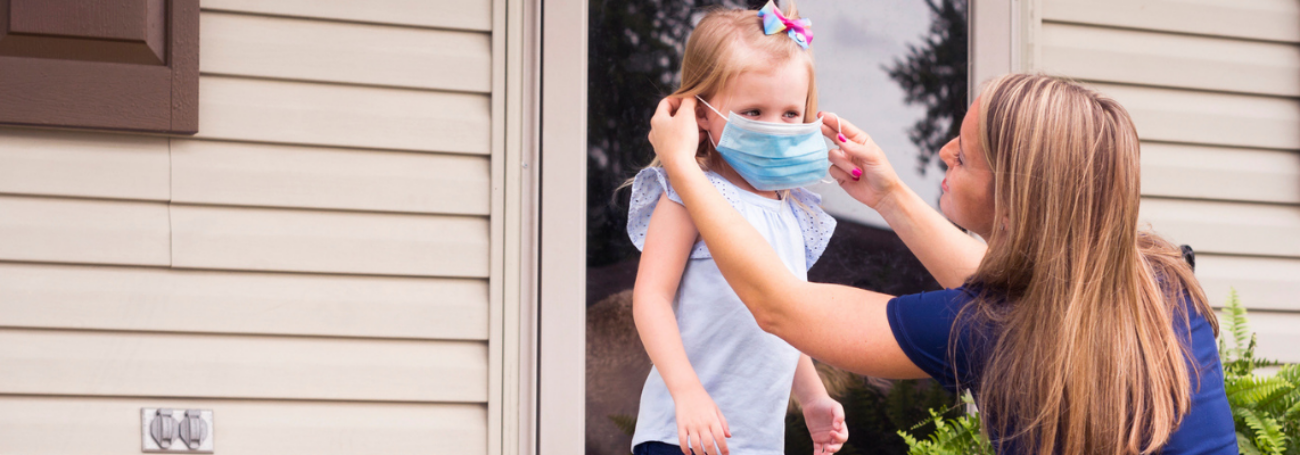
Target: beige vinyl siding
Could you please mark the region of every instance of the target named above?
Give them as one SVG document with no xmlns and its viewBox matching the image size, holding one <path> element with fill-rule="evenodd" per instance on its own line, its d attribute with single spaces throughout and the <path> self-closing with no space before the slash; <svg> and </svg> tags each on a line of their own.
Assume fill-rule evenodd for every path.
<svg viewBox="0 0 1300 455">
<path fill-rule="evenodd" d="M 216 451 L 223 454 L 298 453 L 337 454 L 368 453 L 479 454 L 499 452 L 489 414 L 499 396 L 499 357 L 491 358 L 492 315 L 501 313 L 501 292 L 493 292 L 493 251 L 501 251 L 492 175 L 501 158 L 493 153 L 493 77 L 492 1 L 283 1 L 203 0 L 199 135 L 182 137 L 0 127 L 0 428 L 0 453 L 139 454 L 141 407 L 207 408 L 215 410 Z"/>
<path fill-rule="evenodd" d="M 1119 100 L 1131 112 L 1143 142 L 1143 221 L 1174 242 L 1189 244 L 1198 251 L 1198 275 L 1213 304 L 1220 306 L 1234 288 L 1251 312 L 1252 329 L 1258 332 L 1263 356 L 1300 363 L 1300 351 L 1293 349 L 1300 341 L 1300 4 L 1289 0 L 1041 0 L 1041 19 L 1030 41 L 1040 71 L 1078 79 Z"/>
<path fill-rule="evenodd" d="M 242 400 L 18 396 L 0 396 L 0 427 L 5 428 L 6 439 L 2 443 L 8 453 L 77 455 L 140 454 L 140 424 L 123 415 L 138 419 L 138 409 L 145 407 L 172 407 L 216 409 L 217 453 L 294 454 L 408 454 L 453 455 L 486 452 L 487 435 L 479 423 L 487 418 L 483 406 L 458 404 L 432 406 L 405 403 Z M 76 437 L 69 437 L 71 427 L 76 429 Z"/>
</svg>

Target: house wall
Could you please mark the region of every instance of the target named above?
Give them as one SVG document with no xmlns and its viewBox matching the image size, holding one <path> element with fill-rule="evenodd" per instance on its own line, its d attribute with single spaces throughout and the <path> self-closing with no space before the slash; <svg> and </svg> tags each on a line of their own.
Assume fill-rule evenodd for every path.
<svg viewBox="0 0 1300 455">
<path fill-rule="evenodd" d="M 501 311 L 502 199 L 504 42 L 492 29 L 505 23 L 497 1 L 202 0 L 199 133 L 194 138 L 0 127 L 0 427 L 0 453 L 140 454 L 140 407 L 213 408 L 217 453 L 397 453 L 448 454 L 500 453 L 501 346 Z"/>
<path fill-rule="evenodd" d="M 1115 98 L 1129 110 L 1142 137 L 1143 190 L 1142 219 L 1159 233 L 1176 242 L 1193 246 L 1197 252 L 1197 274 L 1213 304 L 1221 307 L 1234 287 L 1251 313 L 1251 328 L 1259 333 L 1260 352 L 1266 357 L 1300 363 L 1300 264 L 1300 4 L 1292 0 L 1039 0 L 1027 3 L 1028 28 L 1021 39 L 1026 69 L 1076 78 Z"/>
</svg>

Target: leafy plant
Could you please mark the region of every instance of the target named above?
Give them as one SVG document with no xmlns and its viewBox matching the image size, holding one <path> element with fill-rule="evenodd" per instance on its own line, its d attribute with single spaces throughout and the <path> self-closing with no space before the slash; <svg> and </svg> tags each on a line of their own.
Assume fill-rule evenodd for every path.
<svg viewBox="0 0 1300 455">
<path fill-rule="evenodd" d="M 1283 365 L 1275 361 L 1255 358 L 1256 335 L 1249 331 L 1245 309 L 1241 304 L 1237 293 L 1233 290 L 1223 311 L 1223 320 L 1227 322 L 1227 331 L 1233 339 L 1233 345 L 1229 347 L 1224 336 L 1220 337 L 1219 350 L 1224 369 L 1225 391 L 1232 408 L 1240 451 L 1245 454 L 1286 455 L 1300 454 L 1300 364 Z M 1277 374 L 1270 376 L 1256 374 L 1256 368 L 1281 366 Z"/>
<path fill-rule="evenodd" d="M 931 409 L 929 418 L 913 426 L 907 431 L 897 431 L 909 447 L 908 455 L 942 455 L 965 454 L 993 455 L 994 451 L 989 441 L 981 432 L 981 423 L 978 412 L 973 412 L 968 415 L 959 415 L 949 418 L 949 414 L 960 414 L 961 407 L 952 408 L 945 406 L 938 411 Z M 933 432 L 926 438 L 919 438 L 910 433 L 931 425 L 935 426 Z M 968 391 L 962 400 L 968 405 L 974 401 Z"/>
</svg>

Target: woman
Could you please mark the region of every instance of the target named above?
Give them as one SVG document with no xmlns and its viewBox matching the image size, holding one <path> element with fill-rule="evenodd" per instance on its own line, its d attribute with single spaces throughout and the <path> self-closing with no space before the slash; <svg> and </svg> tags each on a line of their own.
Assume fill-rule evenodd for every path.
<svg viewBox="0 0 1300 455">
<path fill-rule="evenodd" d="M 693 99 L 664 99 L 652 120 L 651 142 L 720 269 L 762 328 L 821 361 L 862 374 L 891 378 L 934 377 L 950 389 L 972 389 L 989 433 L 1000 453 L 1237 453 L 1231 413 L 1224 393 L 1215 340 L 1217 325 L 1198 283 L 1174 246 L 1138 229 L 1139 141 L 1127 112 L 1115 101 L 1070 82 L 1042 76 L 1009 75 L 990 82 L 964 117 L 959 134 L 940 151 L 948 167 L 938 213 L 900 182 L 881 151 L 866 134 L 844 121 L 842 136 L 826 126 L 823 132 L 841 148 L 831 152 L 832 174 L 849 194 L 879 212 L 946 290 L 896 298 L 856 288 L 798 281 L 710 184 L 692 157 L 700 139 Z M 987 248 L 952 224 L 988 239 Z M 838 125 L 839 118 L 826 113 L 824 125 Z"/>
</svg>

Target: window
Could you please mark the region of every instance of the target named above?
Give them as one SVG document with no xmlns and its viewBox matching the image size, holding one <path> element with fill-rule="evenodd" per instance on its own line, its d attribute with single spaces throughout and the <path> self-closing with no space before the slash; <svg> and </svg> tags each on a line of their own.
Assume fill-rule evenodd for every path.
<svg viewBox="0 0 1300 455">
<path fill-rule="evenodd" d="M 11 124 L 194 134 L 198 127 L 198 86 L 199 6 L 196 0 L 0 0 L 0 107 L 0 123 Z"/>
<path fill-rule="evenodd" d="M 628 454 L 641 391 L 651 366 L 631 319 L 631 296 L 639 255 L 626 234 L 628 192 L 614 190 L 654 157 L 646 137 L 656 102 L 676 88 L 681 53 L 694 23 L 714 4 L 759 9 L 767 0 L 607 0 L 589 3 L 588 114 L 586 454 Z M 936 205 L 944 170 L 935 156 L 939 146 L 952 137 L 967 107 L 967 0 L 823 0 L 798 2 L 801 15 L 813 19 L 820 110 L 835 112 L 863 127 L 887 151 L 896 170 L 913 189 Z M 914 293 L 939 286 L 875 212 L 851 199 L 836 186 L 819 184 L 810 189 L 823 195 L 823 207 L 838 219 L 838 227 L 825 254 L 808 274 L 811 281 L 840 283 L 892 294 Z M 850 440 L 863 453 L 904 453 L 906 449 L 894 430 L 908 428 L 926 416 L 925 408 L 939 406 L 936 389 L 924 383 L 879 381 L 836 372 L 846 385 L 841 400 L 849 412 Z M 787 453 L 811 452 L 799 415 L 787 416 Z M 893 406 L 883 405 L 887 395 Z"/>
</svg>

